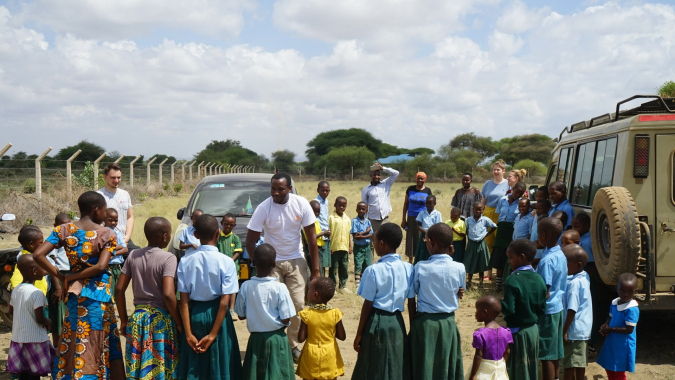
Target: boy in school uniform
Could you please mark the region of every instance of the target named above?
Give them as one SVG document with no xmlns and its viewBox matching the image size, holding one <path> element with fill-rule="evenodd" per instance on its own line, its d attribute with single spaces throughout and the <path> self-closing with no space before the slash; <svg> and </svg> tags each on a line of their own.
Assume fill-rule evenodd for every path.
<svg viewBox="0 0 675 380">
<path fill-rule="evenodd" d="M 294 380 L 295 375 L 292 352 L 284 329 L 290 325 L 290 318 L 296 315 L 295 307 L 286 286 L 278 282 L 276 277 L 271 277 L 276 261 L 276 252 L 270 244 L 262 244 L 254 250 L 254 261 L 257 271 L 256 275 L 242 284 L 236 304 L 235 309 L 241 320 L 246 320 L 248 329 L 251 334 L 249 338 L 243 365 L 243 380 L 263 380 L 267 379 Z"/>
<path fill-rule="evenodd" d="M 587 254 L 588 261 L 584 270 L 588 275 L 590 279 L 590 290 L 592 298 L 596 298 L 596 287 L 598 275 L 594 258 L 590 230 L 591 219 L 589 215 L 585 213 L 576 214 L 572 221 L 572 228 L 580 234 L 579 244 Z M 593 304 L 593 325 L 591 331 L 591 336 L 588 343 L 588 350 L 590 354 L 596 354 L 595 345 L 600 328 L 604 320 L 604 313 L 606 312 L 599 301 Z"/>
<path fill-rule="evenodd" d="M 410 341 L 412 356 L 411 366 L 414 379 L 431 379 L 435 378 L 452 379 L 460 379 L 464 378 L 460 334 L 455 321 L 455 312 L 458 308 L 466 285 L 466 273 L 463 263 L 455 262 L 448 252 L 452 252 L 453 236 L 452 228 L 445 223 L 433 224 L 427 231 L 426 244 L 431 255 L 429 259 L 415 264 L 412 285 L 408 294 L 408 304 L 410 323 Z M 414 301 L 417 294 L 417 302 Z"/>
<path fill-rule="evenodd" d="M 357 204 L 356 211 L 358 216 L 351 221 L 351 232 L 353 239 L 354 271 L 355 275 L 355 283 L 357 287 L 360 285 L 362 271 L 371 264 L 371 260 L 370 241 L 373 235 L 372 224 L 367 218 L 367 205 L 364 201 Z"/>
<path fill-rule="evenodd" d="M 317 196 L 314 200 L 318 202 L 320 209 L 320 211 L 317 217 L 320 227 L 320 232 L 322 233 L 320 240 L 317 230 L 317 244 L 319 252 L 320 265 L 321 275 L 326 278 L 328 270 L 331 266 L 331 231 L 329 227 L 329 206 L 327 197 L 330 193 L 330 184 L 326 181 L 319 181 L 317 188 Z M 319 240 L 323 242 L 323 244 L 319 246 Z"/>
<path fill-rule="evenodd" d="M 428 249 L 424 240 L 428 229 L 433 225 L 439 223 L 443 223 L 441 212 L 435 209 L 436 203 L 436 196 L 432 195 L 428 195 L 425 201 L 426 208 L 418 214 L 416 220 L 420 234 L 414 256 L 414 262 L 416 263 L 420 261 L 427 260 L 430 256 Z"/>
<path fill-rule="evenodd" d="M 350 238 L 351 224 L 351 220 L 345 213 L 347 205 L 347 199 L 341 196 L 336 198 L 335 203 L 335 210 L 329 217 L 329 228 L 331 232 L 331 266 L 329 272 L 330 277 L 340 291 L 348 291 L 346 287 L 348 279 L 348 272 L 349 254 L 353 253 L 352 243 Z"/>
<path fill-rule="evenodd" d="M 465 220 L 461 216 L 461 209 L 457 207 L 453 207 L 451 211 L 451 219 L 444 222 L 449 226 L 450 226 L 453 232 L 452 255 L 453 262 L 463 263 L 466 244 L 466 240 L 467 232 Z M 450 254 L 451 250 L 448 251 Z"/>
<path fill-rule="evenodd" d="M 118 212 L 112 208 L 108 208 L 106 211 L 106 217 L 104 221 L 105 226 L 111 229 L 115 232 L 118 242 L 115 250 L 109 262 L 108 268 L 111 273 L 111 297 L 115 297 L 114 291 L 121 275 L 122 264 L 124 263 L 124 255 L 128 254 L 129 251 L 124 240 L 124 236 L 116 229 L 118 222 Z"/>
<path fill-rule="evenodd" d="M 520 200 L 518 204 L 518 208 L 519 214 L 516 218 L 514 224 L 514 229 L 513 233 L 512 240 L 525 239 L 530 239 L 532 227 L 535 219 L 530 211 L 530 200 L 526 198 Z"/>
<path fill-rule="evenodd" d="M 357 293 L 364 298 L 359 324 L 354 342 L 354 349 L 359 353 L 351 380 L 395 380 L 410 379 L 409 344 L 404 321 L 401 313 L 404 309 L 406 299 L 409 295 L 409 289 L 412 284 L 413 266 L 401 260 L 401 256 L 395 253 L 403 238 L 401 227 L 393 223 L 387 223 L 381 225 L 375 232 L 373 239 L 374 248 L 380 259 L 374 264 L 365 269 Z"/>
<path fill-rule="evenodd" d="M 504 298 L 501 302 L 504 319 L 513 336 L 513 343 L 510 356 L 507 362 L 507 370 L 509 378 L 521 380 L 537 380 L 538 373 L 537 362 L 539 354 L 539 329 L 537 323 L 539 317 L 543 315 L 546 309 L 547 289 L 543 279 L 534 270 L 531 264 L 536 253 L 536 245 L 527 239 L 520 239 L 512 242 L 507 249 L 507 255 L 512 271 L 511 275 L 504 281 Z"/>
<path fill-rule="evenodd" d="M 323 278 L 326 274 L 323 265 L 323 261 L 324 259 L 322 251 L 326 246 L 330 244 L 330 240 L 325 240 L 322 238 L 330 235 L 330 231 L 326 230 L 322 231 L 319 218 L 321 214 L 321 206 L 320 202 L 316 200 L 313 200 L 309 202 L 316 218 L 315 225 L 316 240 L 319 253 L 319 262 L 320 273 Z M 301 230 L 303 239 L 303 248 L 306 260 L 311 268 L 311 257 L 308 246 L 306 234 L 304 230 Z M 330 252 L 327 253 L 330 257 Z"/>
<path fill-rule="evenodd" d="M 220 252 L 231 258 L 234 262 L 238 278 L 240 273 L 239 258 L 243 251 L 241 240 L 237 235 L 233 233 L 233 230 L 236 225 L 236 216 L 231 213 L 226 213 L 221 220 L 221 227 L 222 229 L 218 240 L 217 247 Z M 236 299 L 236 293 L 231 295 L 230 300 L 229 308 L 233 321 L 237 320 L 234 310 Z"/>
<path fill-rule="evenodd" d="M 563 230 L 563 223 L 555 218 L 545 218 L 538 225 L 538 237 L 541 244 L 546 247 L 538 265 L 536 271 L 543 279 L 549 291 L 549 297 L 546 303 L 546 310 L 544 315 L 539 317 L 538 323 L 540 336 L 539 349 L 539 359 L 542 363 L 543 380 L 553 380 L 559 371 L 560 359 L 564 358 L 563 338 L 562 334 L 563 324 L 563 301 L 567 284 L 567 260 L 558 243 Z"/>
<path fill-rule="evenodd" d="M 564 351 L 563 367 L 565 380 L 584 380 L 587 363 L 587 342 L 590 338 L 593 319 L 592 302 L 588 277 L 584 270 L 588 257 L 581 246 L 573 243 L 563 248 L 563 252 L 567 259 L 568 279 L 566 293 L 564 298 L 565 318 L 563 329 Z"/>
<path fill-rule="evenodd" d="M 205 213 L 194 221 L 194 236 L 200 240 L 200 246 L 193 252 L 184 256 L 179 262 L 177 271 L 178 287 L 180 294 L 180 312 L 183 323 L 178 368 L 178 378 L 191 380 L 196 379 L 236 379 L 241 377 L 242 368 L 238 342 L 231 315 L 228 311 L 230 295 L 238 292 L 238 280 L 233 260 L 227 256 L 220 253 L 216 247 L 220 234 L 220 229 L 216 218 Z"/>
<path fill-rule="evenodd" d="M 193 211 L 191 217 L 192 225 L 185 228 L 179 234 L 179 249 L 185 251 L 184 256 L 186 256 L 191 253 L 195 251 L 201 244 L 199 239 L 194 235 L 195 229 L 194 225 L 196 220 L 205 213 L 201 209 L 197 209 Z"/>
</svg>

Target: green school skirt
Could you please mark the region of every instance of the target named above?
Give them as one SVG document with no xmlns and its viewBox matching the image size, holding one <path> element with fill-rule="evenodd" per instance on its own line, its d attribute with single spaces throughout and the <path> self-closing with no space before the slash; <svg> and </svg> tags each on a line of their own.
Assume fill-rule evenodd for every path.
<svg viewBox="0 0 675 380">
<path fill-rule="evenodd" d="M 508 374 L 510 379 L 525 380 L 538 380 L 538 374 L 539 337 L 539 329 L 536 324 L 532 326 L 520 329 L 517 333 L 513 333 L 513 343 L 511 346 L 511 354 L 506 364 Z"/>
<path fill-rule="evenodd" d="M 499 222 L 492 254 L 489 261 L 490 268 L 500 269 L 504 269 L 507 264 L 507 258 L 506 254 L 508 246 L 511 244 L 514 228 L 514 223 L 508 222 Z"/>
<path fill-rule="evenodd" d="M 429 259 L 430 257 L 430 253 L 427 248 L 426 242 L 424 240 L 426 234 L 422 232 L 420 232 L 417 246 L 414 257 L 414 262 L 416 263 L 420 261 L 425 261 Z"/>
<path fill-rule="evenodd" d="M 464 379 L 460 333 L 455 322 L 454 313 L 418 313 L 413 320 L 410 331 L 410 341 L 412 356 L 411 362 L 413 379 L 418 380 L 453 379 Z"/>
<path fill-rule="evenodd" d="M 463 262 L 464 263 L 467 275 L 482 272 L 488 270 L 489 268 L 488 264 L 490 255 L 489 249 L 485 240 L 478 242 L 468 239 L 467 245 Z"/>
<path fill-rule="evenodd" d="M 243 365 L 243 380 L 295 380 L 295 372 L 291 348 L 284 328 L 278 330 L 267 332 L 254 332 L 250 334 Z"/>
<path fill-rule="evenodd" d="M 557 360 L 564 357 L 563 332 L 563 315 L 564 311 L 553 314 L 545 314 L 539 317 L 538 321 L 539 333 L 539 360 Z"/>
<path fill-rule="evenodd" d="M 403 318 L 400 312 L 391 313 L 374 307 L 364 327 L 356 364 L 352 376 L 352 380 L 406 380 L 411 379 L 411 372 L 409 356 L 409 343 Z"/>
<path fill-rule="evenodd" d="M 453 244 L 454 252 L 452 257 L 455 262 L 463 263 L 465 255 L 466 245 L 466 237 L 465 239 L 458 241 L 453 241 Z"/>
<path fill-rule="evenodd" d="M 242 372 L 241 359 L 238 342 L 231 315 L 228 311 L 217 336 L 207 351 L 203 353 L 196 353 L 187 342 L 185 334 L 181 334 L 180 354 L 178 364 L 178 378 L 190 380 L 203 379 L 226 380 L 235 380 L 241 378 Z M 210 301 L 189 301 L 190 315 L 190 322 L 193 334 L 199 340 L 210 333 L 218 312 L 220 301 L 220 296 Z"/>
</svg>

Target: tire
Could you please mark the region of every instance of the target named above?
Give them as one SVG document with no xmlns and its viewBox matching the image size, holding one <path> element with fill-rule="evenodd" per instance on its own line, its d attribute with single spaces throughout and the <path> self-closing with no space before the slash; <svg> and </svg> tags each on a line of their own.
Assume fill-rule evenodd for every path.
<svg viewBox="0 0 675 380">
<path fill-rule="evenodd" d="M 637 210 L 631 194 L 625 187 L 606 187 L 598 190 L 593 201 L 591 228 L 592 247 L 598 273 L 604 283 L 608 285 L 616 285 L 619 275 L 623 273 L 637 273 L 641 243 Z"/>
<path fill-rule="evenodd" d="M 10 309 L 9 305 L 11 297 L 11 292 L 8 290 L 11 276 L 9 273 L 7 273 L 0 277 L 0 287 L 2 288 L 0 291 L 0 297 L 3 303 L 0 303 L 0 317 L 4 323 L 8 327 L 12 327 L 13 319 L 11 314 L 9 313 Z"/>
</svg>

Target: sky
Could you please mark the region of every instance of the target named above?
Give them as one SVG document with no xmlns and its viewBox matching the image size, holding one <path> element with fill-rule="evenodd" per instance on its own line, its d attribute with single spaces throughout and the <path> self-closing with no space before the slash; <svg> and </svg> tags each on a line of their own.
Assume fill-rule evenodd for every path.
<svg viewBox="0 0 675 380">
<path fill-rule="evenodd" d="M 493 0 L 139 0 L 110 1 L 90 0 L 0 0 L 0 145 L 14 143 L 8 154 L 24 151 L 37 154 L 52 146 L 55 151 L 84 139 L 127 155 L 165 154 L 189 159 L 213 140 L 234 139 L 268 158 L 275 150 L 290 149 L 302 160 L 307 142 L 320 132 L 344 128 L 364 128 L 385 142 L 406 148 L 425 147 L 437 149 L 458 134 L 471 132 L 496 139 L 535 132 L 555 137 L 567 125 L 615 110 L 615 103 L 636 94 L 654 94 L 658 86 L 675 78 L 675 2 L 569 0 L 556 2 Z"/>
</svg>

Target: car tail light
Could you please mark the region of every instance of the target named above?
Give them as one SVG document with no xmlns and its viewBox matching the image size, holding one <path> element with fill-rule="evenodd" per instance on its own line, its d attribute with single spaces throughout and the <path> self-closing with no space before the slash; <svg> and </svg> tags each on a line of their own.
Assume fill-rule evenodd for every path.
<svg viewBox="0 0 675 380">
<path fill-rule="evenodd" d="M 635 138 L 634 165 L 634 178 L 646 178 L 649 173 L 649 163 L 650 137 L 643 135 L 636 135 Z"/>
<path fill-rule="evenodd" d="M 4 271 L 7 272 L 11 272 L 13 270 L 13 266 L 8 264 L 4 266 Z"/>
<path fill-rule="evenodd" d="M 640 115 L 638 119 L 640 123 L 641 122 L 660 121 L 675 121 L 675 115 Z"/>
</svg>

